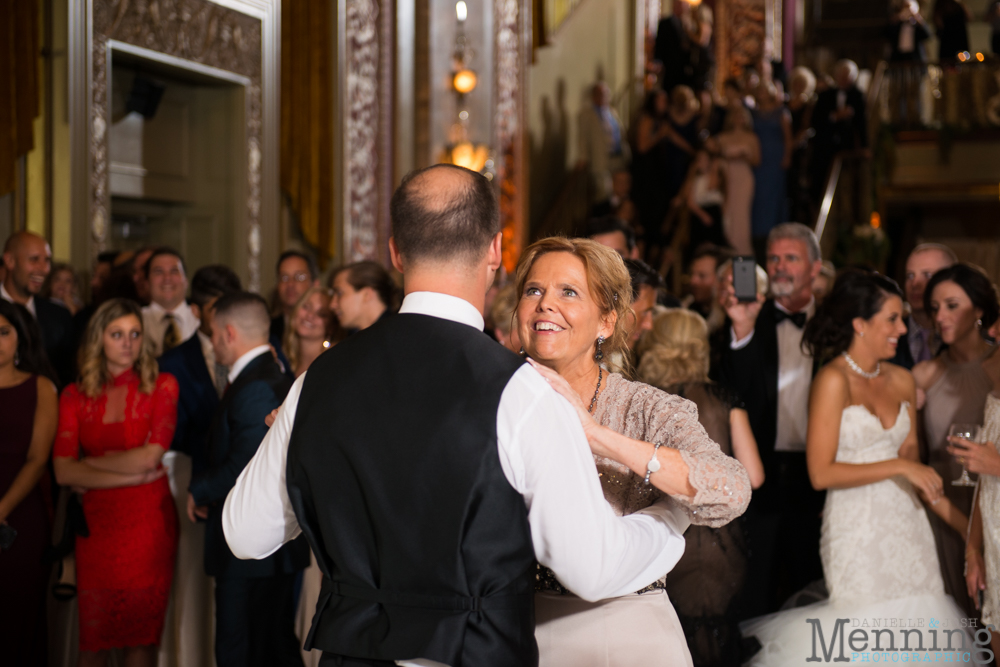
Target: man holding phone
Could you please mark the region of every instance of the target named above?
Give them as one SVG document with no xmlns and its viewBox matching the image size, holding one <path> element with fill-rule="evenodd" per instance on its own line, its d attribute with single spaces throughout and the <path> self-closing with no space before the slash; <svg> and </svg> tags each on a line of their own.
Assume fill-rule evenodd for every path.
<svg viewBox="0 0 1000 667">
<path fill-rule="evenodd" d="M 801 223 L 784 223 L 771 230 L 767 244 L 767 271 L 770 283 L 770 299 L 761 294 L 749 302 L 738 299 L 732 277 L 722 285 L 725 309 L 731 324 L 730 344 L 724 352 L 720 371 L 723 383 L 744 400 L 765 468 L 766 482 L 755 494 L 747 514 L 755 545 L 749 566 L 746 617 L 776 611 L 786 599 L 823 575 L 819 554 L 819 532 L 823 495 L 811 488 L 806 465 L 805 450 L 810 388 L 815 361 L 800 348 L 804 322 L 816 312 L 811 283 L 823 267 L 817 236 Z"/>
</svg>

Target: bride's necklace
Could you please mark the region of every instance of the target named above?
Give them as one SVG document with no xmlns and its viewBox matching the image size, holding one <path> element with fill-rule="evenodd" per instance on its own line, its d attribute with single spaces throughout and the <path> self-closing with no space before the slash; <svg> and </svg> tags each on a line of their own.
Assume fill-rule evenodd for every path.
<svg viewBox="0 0 1000 667">
<path fill-rule="evenodd" d="M 588 409 L 588 413 L 592 414 L 597 400 L 603 376 L 603 370 L 599 365 L 599 375 L 596 388 L 593 396 L 590 402 Z"/>
<path fill-rule="evenodd" d="M 846 362 L 851 369 L 853 371 L 859 375 L 869 380 L 878 377 L 880 373 L 880 362 L 877 362 L 876 368 L 871 372 L 865 372 L 852 358 L 845 350 L 842 354 Z"/>
</svg>

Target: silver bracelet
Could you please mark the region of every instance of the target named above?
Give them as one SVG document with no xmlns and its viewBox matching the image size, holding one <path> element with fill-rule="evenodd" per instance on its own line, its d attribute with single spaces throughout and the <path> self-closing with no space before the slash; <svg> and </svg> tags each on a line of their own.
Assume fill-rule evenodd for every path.
<svg viewBox="0 0 1000 667">
<path fill-rule="evenodd" d="M 646 470 L 647 470 L 644 481 L 644 482 L 648 486 L 651 474 L 660 470 L 661 465 L 657 457 L 657 452 L 662 443 L 656 443 L 654 446 L 654 450 L 651 460 L 647 463 Z"/>
</svg>

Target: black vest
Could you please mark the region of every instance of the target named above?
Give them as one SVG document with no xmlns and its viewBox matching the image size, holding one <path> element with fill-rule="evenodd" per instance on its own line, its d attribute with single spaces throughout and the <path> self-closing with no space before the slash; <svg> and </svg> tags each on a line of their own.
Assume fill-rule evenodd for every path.
<svg viewBox="0 0 1000 667">
<path fill-rule="evenodd" d="M 324 353 L 310 366 L 299 400 L 287 458 L 287 487 L 295 513 L 325 576 L 307 647 L 364 660 L 430 659 L 456 667 L 523 667 L 537 664 L 533 604 L 534 556 L 525 503 L 503 475 L 497 448 L 496 418 L 502 391 L 523 360 L 467 325 L 425 315 L 403 314 L 382 320 Z"/>
</svg>

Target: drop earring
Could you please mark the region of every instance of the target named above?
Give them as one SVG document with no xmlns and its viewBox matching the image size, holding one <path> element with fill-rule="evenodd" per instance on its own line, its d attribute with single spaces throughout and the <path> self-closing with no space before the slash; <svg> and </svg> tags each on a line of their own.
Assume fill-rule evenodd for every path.
<svg viewBox="0 0 1000 667">
<path fill-rule="evenodd" d="M 605 336 L 598 336 L 597 341 L 596 347 L 596 351 L 594 357 L 595 361 L 599 362 L 603 360 L 604 354 L 603 356 L 602 345 L 605 340 Z"/>
<path fill-rule="evenodd" d="M 981 318 L 976 321 L 977 328 L 981 329 L 983 325 L 982 320 Z"/>
<path fill-rule="evenodd" d="M 15 367 L 19 366 L 20 359 L 19 354 L 17 350 L 15 350 L 15 352 L 13 362 Z"/>
</svg>

